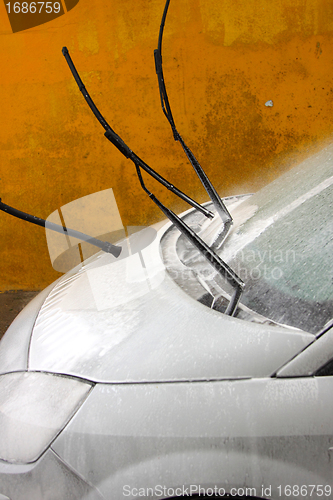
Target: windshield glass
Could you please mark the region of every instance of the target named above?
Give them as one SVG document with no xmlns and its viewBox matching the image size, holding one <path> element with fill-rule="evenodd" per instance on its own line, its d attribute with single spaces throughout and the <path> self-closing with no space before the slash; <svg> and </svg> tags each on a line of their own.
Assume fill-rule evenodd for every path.
<svg viewBox="0 0 333 500">
<path fill-rule="evenodd" d="M 314 333 L 318 333 L 333 316 L 333 265 L 332 261 L 333 247 L 333 145 L 288 172 L 253 196 L 228 198 L 224 200 L 233 218 L 233 227 L 224 243 L 217 253 L 246 284 L 235 316 L 245 320 L 276 323 Z M 184 291 L 200 302 L 221 312 L 225 311 L 233 289 L 208 265 L 206 259 L 171 226 L 162 240 L 162 251 L 168 272 Z M 218 217 L 208 223 L 199 212 L 191 210 L 182 217 L 209 245 L 214 245 L 214 237 L 220 229 L 221 222 Z"/>
<path fill-rule="evenodd" d="M 330 147 L 295 168 L 244 202 L 233 213 L 235 226 L 220 254 L 246 283 L 241 302 L 254 311 L 274 321 L 316 333 L 333 317 L 333 223 L 332 219 L 333 211 L 333 148 Z"/>
</svg>

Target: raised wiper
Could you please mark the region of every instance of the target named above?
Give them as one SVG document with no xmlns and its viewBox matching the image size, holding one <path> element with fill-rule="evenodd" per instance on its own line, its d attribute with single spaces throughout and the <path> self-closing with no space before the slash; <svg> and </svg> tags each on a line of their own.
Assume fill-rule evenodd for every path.
<svg viewBox="0 0 333 500">
<path fill-rule="evenodd" d="M 124 156 L 132 161 L 136 165 L 138 165 L 150 175 L 172 192 L 205 215 L 206 217 L 213 218 L 213 213 L 208 210 L 195 201 L 171 184 L 136 155 L 125 143 L 118 134 L 114 131 L 101 114 L 100 112 L 91 98 L 82 81 L 70 56 L 67 48 L 63 47 L 62 52 L 66 60 L 76 82 L 87 103 L 97 119 L 99 121 L 106 131 L 104 136 L 113 143 Z"/>
<path fill-rule="evenodd" d="M 110 253 L 117 258 L 120 255 L 122 248 L 114 245 L 108 242 L 104 242 L 100 240 L 75 230 L 47 221 L 43 219 L 26 213 L 18 210 L 3 203 L 0 197 L 0 210 L 1 210 L 15 217 L 51 230 L 62 234 L 68 236 L 70 236 L 89 243 L 101 249 L 105 252 Z"/>
<path fill-rule="evenodd" d="M 236 312 L 237 305 L 245 285 L 243 281 L 237 275 L 206 243 L 179 217 L 171 210 L 169 209 L 158 200 L 155 195 L 148 190 L 145 185 L 141 173 L 140 168 L 137 164 L 137 172 L 142 188 L 155 203 L 163 212 L 180 232 L 191 242 L 208 261 L 219 273 L 222 277 L 228 281 L 234 289 L 234 292 L 228 305 L 225 314 L 232 316 Z"/>
<path fill-rule="evenodd" d="M 213 248 L 219 248 L 228 233 L 233 222 L 230 214 L 211 182 L 198 161 L 177 130 L 171 110 L 165 84 L 162 66 L 162 42 L 164 27 L 170 1 L 171 0 L 166 0 L 165 6 L 161 22 L 158 41 L 158 47 L 154 52 L 156 72 L 157 73 L 162 109 L 171 127 L 175 141 L 179 141 L 187 157 L 194 169 L 204 187 L 212 202 L 223 223 L 223 229 L 216 238 L 213 244 Z"/>
<path fill-rule="evenodd" d="M 144 183 L 141 171 L 141 168 L 181 198 L 208 217 L 212 218 L 213 214 L 209 211 L 180 191 L 162 177 L 138 157 L 116 133 L 106 121 L 97 108 L 87 91 L 77 71 L 66 47 L 63 47 L 62 51 L 78 86 L 90 108 L 98 120 L 106 131 L 104 135 L 113 143 L 124 156 L 132 161 L 135 165 L 141 186 L 148 195 L 169 219 L 181 232 L 199 251 L 220 274 L 226 280 L 232 285 L 234 291 L 225 313 L 232 316 L 235 312 L 244 286 L 243 282 L 229 266 L 180 218 L 176 214 L 161 203 L 152 192 L 148 190 Z M 209 191 L 213 190 L 220 203 L 218 205 L 219 209 L 225 220 L 224 227 L 232 222 L 232 218 L 209 181 L 206 183 Z M 197 169 L 200 173 L 202 179 L 205 175 L 201 167 Z M 223 235 L 227 231 L 224 228 Z"/>
</svg>

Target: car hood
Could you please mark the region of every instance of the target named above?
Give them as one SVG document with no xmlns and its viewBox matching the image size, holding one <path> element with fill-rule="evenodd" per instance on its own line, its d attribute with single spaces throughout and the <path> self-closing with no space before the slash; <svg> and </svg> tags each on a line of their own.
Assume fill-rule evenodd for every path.
<svg viewBox="0 0 333 500">
<path fill-rule="evenodd" d="M 38 298 L 19 316 L 5 336 L 0 349 L 1 372 L 23 369 L 60 373 L 80 377 L 98 382 L 122 383 L 212 380 L 269 376 L 314 340 L 314 336 L 301 331 L 267 324 L 258 324 L 233 318 L 210 309 L 187 295 L 171 278 L 165 268 L 160 256 L 160 239 L 165 231 L 166 225 L 146 247 L 117 261 L 112 255 L 100 253 L 65 275 Z"/>
</svg>

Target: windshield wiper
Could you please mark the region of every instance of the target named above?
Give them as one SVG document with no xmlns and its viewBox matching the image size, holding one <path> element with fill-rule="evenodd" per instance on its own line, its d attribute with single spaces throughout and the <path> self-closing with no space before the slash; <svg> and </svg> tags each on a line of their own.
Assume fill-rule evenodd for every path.
<svg viewBox="0 0 333 500">
<path fill-rule="evenodd" d="M 139 164 L 137 167 L 137 172 L 142 188 L 174 225 L 199 251 L 207 260 L 221 275 L 225 279 L 231 284 L 234 289 L 234 292 L 228 305 L 225 314 L 232 316 L 236 312 L 237 305 L 245 285 L 243 281 L 237 275 L 195 232 L 179 217 L 171 210 L 164 205 L 145 186 L 141 173 Z"/>
<path fill-rule="evenodd" d="M 148 190 L 143 180 L 141 168 L 169 189 L 202 213 L 206 216 L 212 218 L 214 214 L 190 198 L 172 185 L 150 167 L 134 153 L 114 130 L 110 126 L 101 114 L 88 93 L 77 71 L 66 47 L 65 46 L 62 50 L 70 69 L 77 84 L 86 101 L 94 114 L 106 131 L 104 135 L 114 144 L 123 155 L 134 163 L 141 186 L 152 200 L 181 232 L 199 251 L 220 274 L 225 279 L 233 286 L 234 292 L 228 305 L 225 314 L 232 315 L 236 312 L 237 305 L 244 287 L 244 283 L 228 265 L 179 217 L 159 201 L 153 193 Z M 224 227 L 232 222 L 231 216 L 209 181 L 206 184 L 209 191 L 214 191 L 220 203 L 217 202 L 218 210 L 225 219 Z M 200 173 L 201 178 L 208 178 L 201 167 L 197 169 Z"/>
<path fill-rule="evenodd" d="M 73 237 L 80 240 L 87 242 L 101 249 L 105 252 L 110 253 L 115 257 L 119 257 L 122 249 L 121 247 L 114 245 L 108 242 L 104 242 L 100 240 L 90 236 L 78 231 L 47 221 L 43 219 L 26 213 L 9 206 L 3 203 L 0 197 L 0 210 L 1 210 L 15 217 L 51 230 L 60 233 L 64 235 Z"/>
<path fill-rule="evenodd" d="M 154 50 L 155 64 L 159 87 L 161 103 L 162 109 L 171 127 L 175 141 L 179 141 L 187 157 L 194 169 L 212 202 L 223 223 L 223 228 L 216 238 L 212 246 L 214 248 L 219 248 L 227 235 L 233 223 L 232 217 L 206 174 L 198 161 L 179 133 L 176 127 L 172 113 L 167 93 L 164 78 L 162 66 L 162 42 L 164 27 L 170 1 L 171 0 L 166 0 L 165 6 L 161 22 L 158 41 L 158 48 Z"/>
<path fill-rule="evenodd" d="M 172 192 L 205 215 L 206 217 L 213 218 L 213 213 L 208 210 L 192 199 L 165 179 L 142 160 L 128 147 L 118 134 L 114 131 L 101 114 L 90 96 L 81 79 L 71 58 L 67 48 L 63 47 L 62 52 L 66 60 L 76 82 L 87 103 L 97 119 L 106 131 L 104 135 L 109 141 L 113 143 L 124 156 L 132 161 L 136 166 L 137 164 L 150 175 Z"/>
</svg>

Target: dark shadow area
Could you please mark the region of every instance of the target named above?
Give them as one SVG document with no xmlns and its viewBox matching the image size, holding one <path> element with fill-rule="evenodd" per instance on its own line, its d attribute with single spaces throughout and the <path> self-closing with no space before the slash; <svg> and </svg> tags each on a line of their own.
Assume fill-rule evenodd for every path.
<svg viewBox="0 0 333 500">
<path fill-rule="evenodd" d="M 0 292 L 0 339 L 17 315 L 40 291 L 25 291 L 21 290 L 17 291 L 13 291 Z"/>
</svg>

